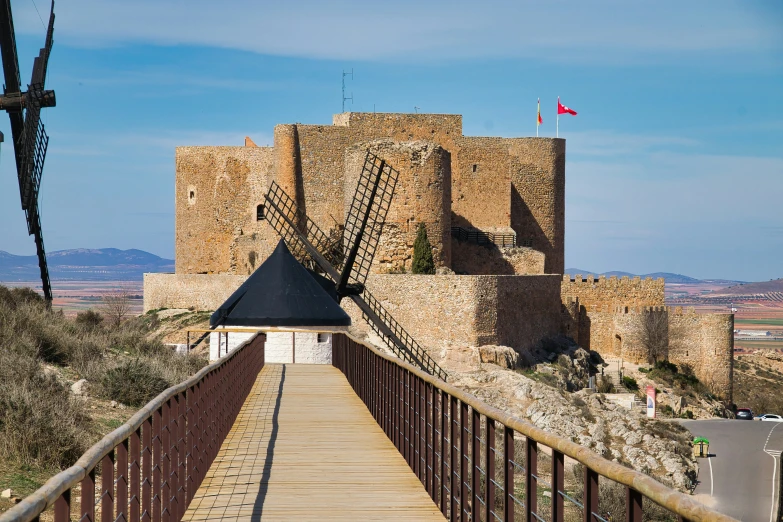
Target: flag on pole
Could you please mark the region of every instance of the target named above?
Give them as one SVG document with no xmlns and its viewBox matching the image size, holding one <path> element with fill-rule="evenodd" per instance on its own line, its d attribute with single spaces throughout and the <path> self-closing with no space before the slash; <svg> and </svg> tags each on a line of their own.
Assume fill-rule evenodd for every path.
<svg viewBox="0 0 783 522">
<path fill-rule="evenodd" d="M 558 109 L 557 114 L 566 114 L 577 115 L 577 112 L 573 110 L 568 107 L 561 104 L 559 97 L 558 98 Z"/>
<path fill-rule="evenodd" d="M 540 109 L 540 97 L 538 100 L 538 105 L 537 122 L 537 126 L 542 124 L 543 122 Z"/>
</svg>

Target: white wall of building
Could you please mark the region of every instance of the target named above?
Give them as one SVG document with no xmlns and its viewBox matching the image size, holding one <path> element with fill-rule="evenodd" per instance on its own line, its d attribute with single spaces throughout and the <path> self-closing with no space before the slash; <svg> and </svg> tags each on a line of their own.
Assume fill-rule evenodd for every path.
<svg viewBox="0 0 783 522">
<path fill-rule="evenodd" d="M 272 363 L 283 363 L 332 364 L 331 350 L 332 344 L 331 334 L 319 334 L 315 332 L 268 332 L 265 347 L 265 362 Z M 294 359 L 294 342 L 295 344 L 295 362 Z"/>
<path fill-rule="evenodd" d="M 306 364 L 332 364 L 332 334 L 328 333 L 304 332 L 268 332 L 265 347 L 265 363 L 294 363 L 294 341 L 295 343 L 295 362 Z M 210 333 L 210 361 L 214 361 L 232 351 L 256 334 L 255 332 L 243 333 L 237 332 L 221 333 L 217 331 Z"/>
<path fill-rule="evenodd" d="M 210 355 L 209 360 L 214 361 L 232 351 L 251 338 L 256 334 L 255 332 L 243 333 L 237 332 L 219 333 L 217 329 L 215 332 L 210 333 Z"/>
</svg>

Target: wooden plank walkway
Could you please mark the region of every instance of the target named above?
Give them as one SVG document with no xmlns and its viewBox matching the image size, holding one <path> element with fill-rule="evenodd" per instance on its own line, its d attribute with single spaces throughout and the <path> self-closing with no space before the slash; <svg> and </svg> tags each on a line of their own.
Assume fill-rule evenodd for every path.
<svg viewBox="0 0 783 522">
<path fill-rule="evenodd" d="M 443 520 L 442 515 L 406 462 L 380 428 L 340 371 L 330 365 L 270 364 L 264 367 L 227 438 L 183 518 L 187 521 L 224 519 L 237 520 Z"/>
</svg>

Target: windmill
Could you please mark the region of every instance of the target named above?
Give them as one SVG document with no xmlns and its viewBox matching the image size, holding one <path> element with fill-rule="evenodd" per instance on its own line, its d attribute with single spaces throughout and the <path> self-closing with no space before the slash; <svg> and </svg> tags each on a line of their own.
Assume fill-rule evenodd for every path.
<svg viewBox="0 0 783 522">
<path fill-rule="evenodd" d="M 333 283 L 339 301 L 347 297 L 356 304 L 371 327 L 397 356 L 439 378 L 446 380 L 446 374 L 439 366 L 365 288 L 365 284 L 378 244 L 384 222 L 390 206 L 399 173 L 384 160 L 368 151 L 340 240 L 336 241 L 325 233 L 297 207 L 296 202 L 273 181 L 265 198 L 267 203 L 267 219 L 275 231 L 283 238 L 290 250 L 305 266 L 325 274 Z"/>
<path fill-rule="evenodd" d="M 34 61 L 31 80 L 24 93 L 21 89 L 21 80 L 10 0 L 0 0 L 0 50 L 2 57 L 4 76 L 4 89 L 0 101 L 0 109 L 7 111 L 10 119 L 22 208 L 25 213 L 29 235 L 34 235 L 44 295 L 47 301 L 51 301 L 52 293 L 43 241 L 38 200 L 40 183 L 48 144 L 48 137 L 40 117 L 40 108 L 56 106 L 55 92 L 44 88 L 49 57 L 53 42 L 54 2 L 52 2 L 45 44 Z"/>
</svg>

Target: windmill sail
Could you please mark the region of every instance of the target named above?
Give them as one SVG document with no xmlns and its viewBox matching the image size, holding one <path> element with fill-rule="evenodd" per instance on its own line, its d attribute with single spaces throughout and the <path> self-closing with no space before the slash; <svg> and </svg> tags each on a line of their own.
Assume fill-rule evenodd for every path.
<svg viewBox="0 0 783 522">
<path fill-rule="evenodd" d="M 299 209 L 292 198 L 273 181 L 265 198 L 267 203 L 267 220 L 276 232 L 282 237 L 292 254 L 304 264 L 316 267 L 333 281 L 339 298 L 350 297 L 361 310 L 364 318 L 394 354 L 406 361 L 444 380 L 447 376 L 444 371 L 373 296 L 363 287 L 377 248 L 383 223 L 390 206 L 398 174 L 394 169 L 379 158 L 368 152 L 355 197 L 346 221 L 344 245 L 349 254 L 344 254 L 342 241 L 336 242 L 326 234 Z M 353 285 L 347 285 L 348 280 L 353 281 Z"/>
<path fill-rule="evenodd" d="M 55 92 L 44 90 L 48 63 L 53 43 L 54 11 L 54 3 L 52 3 L 45 44 L 34 61 L 30 84 L 26 92 L 21 92 L 21 85 L 16 44 L 10 0 L 0 0 L 0 54 L 2 54 L 5 84 L 5 90 L 0 99 L 0 107 L 8 112 L 11 123 L 21 204 L 26 216 L 28 233 L 34 236 L 41 274 L 43 293 L 48 302 L 52 300 L 52 294 L 42 232 L 38 200 L 40 185 L 49 139 L 40 116 L 40 108 L 55 106 Z"/>
</svg>

